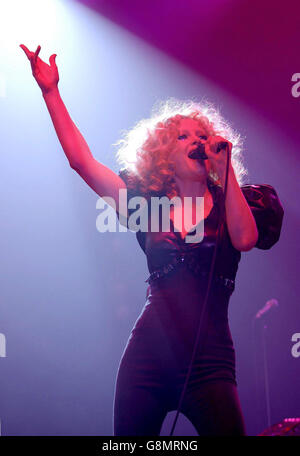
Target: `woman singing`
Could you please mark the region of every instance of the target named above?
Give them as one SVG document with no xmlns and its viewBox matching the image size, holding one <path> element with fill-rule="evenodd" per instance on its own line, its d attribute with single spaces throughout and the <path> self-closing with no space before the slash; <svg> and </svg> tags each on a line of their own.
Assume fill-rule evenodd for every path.
<svg viewBox="0 0 300 456">
<path fill-rule="evenodd" d="M 149 204 L 152 197 L 174 198 L 177 202 L 169 207 L 170 230 L 162 230 L 162 211 L 155 212 L 159 229 L 151 230 L 151 204 L 140 205 L 140 221 L 147 211 L 148 230 L 135 229 L 138 243 L 146 255 L 149 272 L 146 302 L 132 330 L 120 362 L 115 386 L 114 409 L 114 435 L 141 435 L 158 436 L 167 412 L 177 409 L 181 398 L 180 411 L 192 422 L 199 435 L 247 435 L 238 396 L 235 369 L 235 353 L 228 323 L 228 303 L 235 286 L 235 279 L 242 251 L 248 251 L 253 248 L 270 249 L 279 239 L 283 215 L 283 209 L 276 192 L 271 185 L 242 185 L 242 179 L 246 172 L 241 162 L 241 140 L 211 104 L 168 100 L 148 119 L 142 120 L 119 141 L 118 160 L 122 167 L 118 175 L 96 160 L 92 155 L 87 144 L 70 117 L 58 91 L 59 78 L 54 54 L 49 58 L 50 66 L 38 57 L 40 46 L 33 52 L 21 45 L 31 64 L 33 75 L 41 89 L 58 137 L 70 165 L 100 197 L 110 196 L 115 201 L 117 214 L 121 223 L 129 227 L 133 209 L 123 210 L 119 204 L 119 190 L 126 189 L 128 201 L 135 196 L 142 196 Z M 199 242 L 193 242 L 193 235 L 199 226 L 204 226 L 203 236 Z M 197 212 L 197 196 L 204 201 L 203 211 Z M 191 157 L 191 153 L 202 150 L 202 155 L 196 159 Z M 180 396 L 190 371 L 184 395 Z M 194 343 L 200 326 L 199 339 Z"/>
</svg>

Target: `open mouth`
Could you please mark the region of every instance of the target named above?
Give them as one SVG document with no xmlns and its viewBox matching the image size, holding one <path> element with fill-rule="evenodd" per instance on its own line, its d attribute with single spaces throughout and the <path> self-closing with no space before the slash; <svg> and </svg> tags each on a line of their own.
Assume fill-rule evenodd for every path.
<svg viewBox="0 0 300 456">
<path fill-rule="evenodd" d="M 192 149 L 188 154 L 188 157 L 192 159 L 207 159 L 207 157 L 205 153 L 205 148 L 204 144 L 199 144 L 196 148 Z"/>
</svg>

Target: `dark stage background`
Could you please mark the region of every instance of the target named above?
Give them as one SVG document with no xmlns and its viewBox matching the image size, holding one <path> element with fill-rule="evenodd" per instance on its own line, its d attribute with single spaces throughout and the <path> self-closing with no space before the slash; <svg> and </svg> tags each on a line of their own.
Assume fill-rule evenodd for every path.
<svg viewBox="0 0 300 456">
<path fill-rule="evenodd" d="M 247 182 L 272 184 L 277 191 L 285 211 L 280 241 L 269 252 L 255 249 L 242 255 L 235 291 L 231 299 L 229 317 L 237 358 L 238 386 L 248 434 L 257 434 L 268 426 L 263 373 L 262 327 L 252 325 L 254 315 L 270 298 L 276 298 L 280 304 L 267 315 L 266 348 L 268 367 L 272 424 L 288 417 L 300 417 L 300 358 L 292 355 L 292 335 L 300 333 L 299 286 L 299 123 L 300 99 L 296 84 L 300 72 L 299 49 L 299 2 L 247 1 L 236 0 L 188 1 L 155 0 L 11 2 L 2 7 L 0 88 L 2 153 L 0 188 L 1 201 L 0 340 L 0 414 L 2 435 L 112 435 L 112 403 L 117 368 L 130 331 L 144 304 L 147 278 L 146 260 L 132 232 L 100 233 L 96 230 L 97 196 L 68 165 L 53 128 L 40 91 L 35 82 L 19 44 L 24 43 L 32 50 L 41 45 L 40 57 L 47 61 L 51 53 L 57 53 L 61 95 L 74 121 L 86 139 L 95 158 L 118 172 L 113 143 L 119 139 L 121 130 L 129 128 L 142 117 L 148 117 L 155 101 L 172 97 L 181 99 L 205 97 L 220 107 L 222 113 L 245 138 L 244 161 L 249 173 Z M 181 414 L 174 435 L 197 435 L 193 425 Z M 168 435 L 175 412 L 167 414 L 161 435 Z M 254 356 L 256 352 L 258 375 L 256 379 Z"/>
</svg>

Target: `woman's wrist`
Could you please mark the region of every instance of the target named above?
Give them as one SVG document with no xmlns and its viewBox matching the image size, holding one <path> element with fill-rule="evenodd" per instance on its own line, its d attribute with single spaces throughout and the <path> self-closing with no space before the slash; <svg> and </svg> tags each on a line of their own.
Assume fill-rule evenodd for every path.
<svg viewBox="0 0 300 456">
<path fill-rule="evenodd" d="M 56 96 L 60 94 L 59 93 L 58 86 L 57 86 L 55 87 L 54 87 L 46 91 L 43 91 L 42 89 L 42 94 L 45 100 Z"/>
<path fill-rule="evenodd" d="M 218 173 L 218 174 L 223 190 L 225 189 L 226 173 L 226 168 L 222 169 L 222 172 Z M 234 169 L 233 168 L 232 163 L 229 164 L 228 175 L 228 180 L 233 177 L 235 177 Z"/>
</svg>

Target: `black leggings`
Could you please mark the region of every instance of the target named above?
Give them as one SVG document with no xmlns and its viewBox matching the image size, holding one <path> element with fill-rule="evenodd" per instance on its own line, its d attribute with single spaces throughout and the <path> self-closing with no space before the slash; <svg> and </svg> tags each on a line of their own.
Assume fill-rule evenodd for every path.
<svg viewBox="0 0 300 456">
<path fill-rule="evenodd" d="M 146 304 L 135 324 L 123 353 L 119 366 L 115 389 L 113 426 L 114 435 L 136 435 L 159 436 L 163 422 L 168 412 L 177 410 L 195 341 L 203 296 L 206 285 L 195 284 L 193 278 L 183 269 L 170 284 L 166 283 L 163 289 L 152 286 L 147 296 Z M 229 295 L 224 293 L 223 288 L 215 288 L 211 294 L 208 303 L 210 314 L 203 324 L 205 343 L 200 339 L 184 400 L 180 411 L 190 420 L 199 435 L 245 435 L 245 427 L 238 396 L 235 378 L 235 355 L 227 318 L 227 310 Z"/>
<path fill-rule="evenodd" d="M 202 383 L 195 389 L 186 393 L 181 411 L 192 423 L 199 435 L 219 436 L 224 435 L 246 435 L 245 425 L 235 384 L 226 380 L 218 379 L 211 382 Z M 168 392 L 154 388 L 135 386 L 125 381 L 119 376 L 117 380 L 114 401 L 114 415 L 113 422 L 115 436 L 131 436 L 135 435 L 150 436 L 159 436 L 163 422 L 168 412 L 177 409 L 180 391 L 173 398 L 178 402 L 171 405 Z"/>
</svg>

